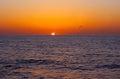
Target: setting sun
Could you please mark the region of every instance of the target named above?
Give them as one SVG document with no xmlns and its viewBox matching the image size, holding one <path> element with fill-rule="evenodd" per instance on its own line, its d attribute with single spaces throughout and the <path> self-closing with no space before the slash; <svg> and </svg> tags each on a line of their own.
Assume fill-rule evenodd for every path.
<svg viewBox="0 0 120 79">
<path fill-rule="evenodd" d="M 54 34 L 56 33 L 51 33 L 52 36 L 56 35 Z"/>
</svg>

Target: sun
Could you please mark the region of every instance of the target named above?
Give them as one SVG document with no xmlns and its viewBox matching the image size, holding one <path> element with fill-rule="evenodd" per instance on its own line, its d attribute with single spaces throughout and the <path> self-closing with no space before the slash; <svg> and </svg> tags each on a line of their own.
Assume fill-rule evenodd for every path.
<svg viewBox="0 0 120 79">
<path fill-rule="evenodd" d="M 53 33 L 51 33 L 52 36 L 56 36 L 55 35 L 54 31 Z"/>
</svg>

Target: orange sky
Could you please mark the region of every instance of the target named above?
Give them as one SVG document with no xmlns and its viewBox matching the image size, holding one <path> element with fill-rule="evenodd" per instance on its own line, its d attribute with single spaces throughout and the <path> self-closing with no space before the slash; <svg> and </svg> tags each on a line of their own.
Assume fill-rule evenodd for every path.
<svg viewBox="0 0 120 79">
<path fill-rule="evenodd" d="M 0 34 L 51 34 L 49 33 L 54 32 L 57 34 L 79 34 L 77 33 L 84 34 L 120 34 L 120 0 L 0 0 Z M 81 28 L 80 26 L 81 24 Z"/>
</svg>

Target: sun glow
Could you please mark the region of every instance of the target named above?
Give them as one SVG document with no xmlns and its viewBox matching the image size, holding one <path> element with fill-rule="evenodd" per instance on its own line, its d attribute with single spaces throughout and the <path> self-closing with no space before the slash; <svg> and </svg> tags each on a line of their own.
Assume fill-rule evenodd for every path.
<svg viewBox="0 0 120 79">
<path fill-rule="evenodd" d="M 55 35 L 54 31 L 53 33 L 51 33 L 52 36 L 56 36 Z"/>
</svg>

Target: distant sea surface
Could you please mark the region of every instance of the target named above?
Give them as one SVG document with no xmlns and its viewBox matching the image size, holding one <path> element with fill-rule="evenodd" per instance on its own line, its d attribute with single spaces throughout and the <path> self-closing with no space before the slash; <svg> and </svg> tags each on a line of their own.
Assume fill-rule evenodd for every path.
<svg viewBox="0 0 120 79">
<path fill-rule="evenodd" d="M 1 35 L 0 38 L 0 79 L 120 79 L 120 36 L 118 35 L 103 35 L 105 36 L 99 35 L 83 35 L 77 36 L 71 35 L 67 36 L 29 36 L 25 35 L 23 36 L 19 36 Z"/>
</svg>

